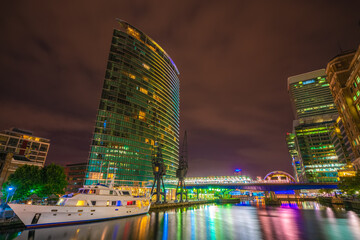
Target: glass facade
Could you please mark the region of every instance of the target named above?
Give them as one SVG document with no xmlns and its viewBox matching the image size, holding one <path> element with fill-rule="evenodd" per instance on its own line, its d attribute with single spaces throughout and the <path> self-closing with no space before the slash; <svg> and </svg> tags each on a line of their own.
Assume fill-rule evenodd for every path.
<svg viewBox="0 0 360 240">
<path fill-rule="evenodd" d="M 160 46 L 150 38 L 139 30 L 122 20 L 118 20 L 119 25 L 118 29 L 114 29 L 104 82 L 90 151 L 85 184 L 105 183 L 114 178 L 116 185 L 123 185 L 142 186 L 148 181 L 153 179 L 152 158 L 155 146 L 161 145 L 164 160 L 167 170 L 167 177 L 175 177 L 178 164 L 179 146 L 179 106 L 180 102 L 178 70 L 172 60 Z"/>
<path fill-rule="evenodd" d="M 302 182 L 336 182 L 338 178 L 337 172 L 344 164 L 341 157 L 345 155 L 344 149 L 338 146 L 342 143 L 341 135 L 337 133 L 336 119 L 338 118 L 338 113 L 326 78 L 325 69 L 322 69 L 294 76 L 288 78 L 288 89 L 296 120 L 293 123 L 293 135 L 288 135 L 287 139 L 288 147 L 294 169 L 295 174 L 298 180 Z"/>
<path fill-rule="evenodd" d="M 307 180 L 309 182 L 337 182 L 337 171 L 346 164 L 340 163 L 331 137 L 332 133 L 335 129 L 334 121 L 327 122 L 308 124 L 303 124 L 295 127 L 295 132 L 297 140 L 297 144 L 301 155 L 302 165 L 302 178 Z"/>
<path fill-rule="evenodd" d="M 301 178 L 302 166 L 298 156 L 298 152 L 296 146 L 296 135 L 292 133 L 287 133 L 286 140 L 289 153 L 291 157 L 294 174 L 296 181 L 299 181 L 300 176 Z"/>
<path fill-rule="evenodd" d="M 288 79 L 289 83 L 289 92 L 296 118 L 298 119 L 300 118 L 311 117 L 324 114 L 328 114 L 337 113 L 333 98 L 329 88 L 329 83 L 326 81 L 325 70 L 316 70 L 318 71 L 311 72 L 311 74 L 293 76 Z"/>
</svg>

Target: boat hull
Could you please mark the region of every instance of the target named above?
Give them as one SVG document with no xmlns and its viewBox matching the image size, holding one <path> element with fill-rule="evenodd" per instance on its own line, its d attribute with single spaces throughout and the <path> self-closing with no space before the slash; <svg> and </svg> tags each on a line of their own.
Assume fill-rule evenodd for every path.
<svg viewBox="0 0 360 240">
<path fill-rule="evenodd" d="M 60 225 L 67 225 L 106 220 L 128 217 L 137 215 L 146 214 L 149 210 L 149 206 L 136 207 L 132 206 L 118 206 L 96 207 L 81 207 L 36 205 L 14 204 L 8 204 L 14 211 L 27 228 L 31 228 L 48 227 Z"/>
</svg>

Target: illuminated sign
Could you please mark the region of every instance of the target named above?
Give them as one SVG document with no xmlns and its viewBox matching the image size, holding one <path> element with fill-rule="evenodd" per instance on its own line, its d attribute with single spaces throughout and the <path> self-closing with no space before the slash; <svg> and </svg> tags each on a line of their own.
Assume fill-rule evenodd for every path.
<svg viewBox="0 0 360 240">
<path fill-rule="evenodd" d="M 304 81 L 303 84 L 303 85 L 310 84 L 315 82 L 315 80 L 306 80 L 308 81 Z"/>
</svg>

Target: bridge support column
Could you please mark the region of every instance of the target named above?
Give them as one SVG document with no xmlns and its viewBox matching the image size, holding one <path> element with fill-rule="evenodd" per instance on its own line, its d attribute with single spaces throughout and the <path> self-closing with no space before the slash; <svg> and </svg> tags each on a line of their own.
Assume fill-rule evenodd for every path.
<svg viewBox="0 0 360 240">
<path fill-rule="evenodd" d="M 276 200 L 277 198 L 275 192 L 271 191 L 270 194 L 272 199 Z"/>
</svg>

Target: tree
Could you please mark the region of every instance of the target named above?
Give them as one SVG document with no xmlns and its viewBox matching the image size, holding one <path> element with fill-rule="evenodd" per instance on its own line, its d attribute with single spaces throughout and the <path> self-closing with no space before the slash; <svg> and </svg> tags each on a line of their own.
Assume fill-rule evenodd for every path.
<svg viewBox="0 0 360 240">
<path fill-rule="evenodd" d="M 39 167 L 30 165 L 24 165 L 18 168 L 17 168 L 15 172 L 9 176 L 8 181 L 4 183 L 2 190 L 4 198 L 9 194 L 9 187 L 13 188 L 12 195 L 13 199 L 21 199 L 19 200 L 25 199 L 35 191 L 39 191 L 40 189 L 42 179 L 41 178 L 41 171 Z"/>
<path fill-rule="evenodd" d="M 53 164 L 49 164 L 51 165 L 45 166 L 42 170 L 42 177 L 43 183 L 42 188 L 41 195 L 46 196 L 53 194 L 57 195 L 58 194 L 63 194 L 65 193 L 65 189 L 67 185 L 66 176 L 63 167 L 58 165 Z"/>
<path fill-rule="evenodd" d="M 360 191 L 360 171 L 357 171 L 356 175 L 353 177 L 343 177 L 340 179 L 340 183 L 338 185 L 339 189 L 341 189 L 343 193 L 345 192 L 350 195 L 356 194 L 355 193 L 356 191 Z"/>
<path fill-rule="evenodd" d="M 10 175 L 8 181 L 4 183 L 2 190 L 5 199 L 9 193 L 8 189 L 11 187 L 14 189 L 11 194 L 13 200 L 22 200 L 27 199 L 30 195 L 35 194 L 41 197 L 47 197 L 53 194 L 57 195 L 60 194 L 64 194 L 64 190 L 67 185 L 66 176 L 63 167 L 53 164 L 51 164 L 41 169 L 41 168 L 35 166 L 27 165 L 22 166 L 16 169 L 14 173 Z"/>
</svg>

